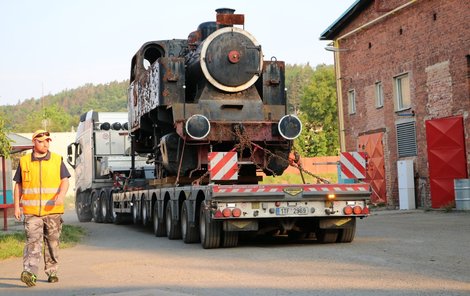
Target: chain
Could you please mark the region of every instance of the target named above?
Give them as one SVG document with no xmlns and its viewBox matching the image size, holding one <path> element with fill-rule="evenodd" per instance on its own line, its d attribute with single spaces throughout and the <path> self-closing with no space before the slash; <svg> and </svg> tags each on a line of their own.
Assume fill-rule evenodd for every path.
<svg viewBox="0 0 470 296">
<path fill-rule="evenodd" d="M 223 126 L 222 128 L 234 135 L 239 139 L 239 143 L 233 147 L 241 153 L 245 148 L 249 149 L 250 153 L 250 160 L 255 164 L 258 169 L 263 170 L 269 171 L 273 176 L 277 176 L 276 175 L 273 170 L 270 169 L 266 166 L 262 167 L 255 161 L 254 156 L 254 150 L 263 150 L 267 157 L 266 163 L 270 163 L 273 157 L 274 158 L 278 159 L 298 169 L 301 173 L 303 172 L 316 179 L 318 184 L 319 183 L 329 184 L 332 183 L 328 180 L 310 172 L 304 169 L 300 163 L 300 158 L 297 153 L 295 160 L 289 158 L 287 159 L 272 152 L 270 150 L 253 143 L 243 131 L 238 124 L 236 125 L 233 131 Z"/>
</svg>

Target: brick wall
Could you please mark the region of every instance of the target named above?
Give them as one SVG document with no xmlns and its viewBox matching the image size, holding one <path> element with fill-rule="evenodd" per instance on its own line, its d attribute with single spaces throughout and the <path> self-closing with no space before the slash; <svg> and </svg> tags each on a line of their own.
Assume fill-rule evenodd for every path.
<svg viewBox="0 0 470 296">
<path fill-rule="evenodd" d="M 416 121 L 416 126 L 418 155 L 414 158 L 418 189 L 418 206 L 425 206 L 429 201 L 429 181 L 425 124 L 426 120 L 451 116 L 463 116 L 467 151 L 467 170 L 470 169 L 470 121 L 469 117 L 470 103 L 469 92 L 470 88 L 468 58 L 470 54 L 470 1 L 452 0 L 427 0 L 417 2 L 339 41 L 340 47 L 348 50 L 340 52 L 340 59 L 343 105 L 345 117 L 346 151 L 356 150 L 358 135 L 375 130 L 384 129 L 384 147 L 388 205 L 398 205 L 398 195 L 396 165 L 397 159 L 397 145 L 396 124 L 401 122 Z M 338 37 L 364 24 L 409 1 L 389 1 L 375 0 L 341 32 Z M 411 108 L 396 113 L 394 98 L 394 77 L 407 72 L 410 78 Z M 384 107 L 375 108 L 375 84 L 378 80 L 382 82 L 384 97 Z M 348 107 L 347 92 L 353 88 L 356 92 L 356 113 L 351 115 L 347 113 Z M 413 110 L 416 116 L 410 116 Z"/>
</svg>

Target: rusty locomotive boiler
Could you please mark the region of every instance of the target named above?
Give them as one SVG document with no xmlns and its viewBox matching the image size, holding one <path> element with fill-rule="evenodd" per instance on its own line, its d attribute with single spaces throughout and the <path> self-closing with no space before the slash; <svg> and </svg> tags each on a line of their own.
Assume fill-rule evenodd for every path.
<svg viewBox="0 0 470 296">
<path fill-rule="evenodd" d="M 203 23 L 185 39 L 177 39 L 146 42 L 133 57 L 128 98 L 129 128 L 134 154 L 148 155 L 148 162 L 155 163 L 155 178 L 172 177 L 201 178 L 207 171 L 208 162 L 207 158 L 208 152 L 223 151 L 238 151 L 239 179 L 253 180 L 258 170 L 270 175 L 280 175 L 288 166 L 287 160 L 293 141 L 301 133 L 301 122 L 296 116 L 287 114 L 287 107 L 285 87 L 285 63 L 274 58 L 264 60 L 261 46 L 253 36 L 243 28 L 244 15 L 237 14 L 231 9 L 217 9 L 216 20 Z"/>
</svg>

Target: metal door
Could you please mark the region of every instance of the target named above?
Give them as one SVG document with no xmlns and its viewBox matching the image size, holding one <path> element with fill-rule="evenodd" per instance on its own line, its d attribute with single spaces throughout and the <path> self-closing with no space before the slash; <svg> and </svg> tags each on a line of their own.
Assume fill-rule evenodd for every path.
<svg viewBox="0 0 470 296">
<path fill-rule="evenodd" d="M 445 207 L 450 205 L 455 201 L 454 190 L 454 179 L 460 179 L 467 178 L 467 164 L 465 152 L 465 148 L 463 122 L 463 117 L 459 116 L 426 121 L 426 136 L 428 157 L 431 200 L 432 208 L 436 208 Z"/>
<path fill-rule="evenodd" d="M 366 177 L 364 181 L 370 183 L 373 192 L 371 198 L 372 204 L 387 203 L 386 190 L 384 158 L 383 141 L 382 143 L 383 136 L 383 132 L 371 134 L 360 136 L 358 140 L 358 151 L 366 152 L 368 155 L 368 159 Z"/>
</svg>

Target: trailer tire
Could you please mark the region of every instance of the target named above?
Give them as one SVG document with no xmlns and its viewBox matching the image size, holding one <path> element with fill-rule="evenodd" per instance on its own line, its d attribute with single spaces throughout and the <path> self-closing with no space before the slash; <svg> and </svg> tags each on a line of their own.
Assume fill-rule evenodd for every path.
<svg viewBox="0 0 470 296">
<path fill-rule="evenodd" d="M 353 226 L 342 229 L 339 230 L 339 232 L 337 240 L 338 243 L 350 243 L 354 240 L 356 229 L 356 219 L 357 218 L 353 217 L 352 225 Z"/>
<path fill-rule="evenodd" d="M 222 236 L 221 241 L 222 247 L 226 248 L 235 247 L 238 245 L 239 232 L 235 231 L 222 231 Z"/>
<path fill-rule="evenodd" d="M 221 224 L 217 221 L 211 220 L 210 211 L 205 209 L 204 204 L 201 204 L 200 209 L 199 225 L 200 233 L 201 244 L 204 249 L 218 248 L 220 246 L 221 236 Z"/>
<path fill-rule="evenodd" d="M 168 201 L 167 203 L 165 216 L 166 220 L 166 232 L 168 239 L 173 240 L 182 238 L 181 237 L 181 228 L 180 221 L 174 219 L 173 211 L 171 205 L 171 201 Z"/>
<path fill-rule="evenodd" d="M 85 200 L 85 196 L 83 196 L 87 193 L 77 191 L 76 195 L 75 204 L 75 208 L 77 216 L 79 222 L 89 222 L 91 221 L 93 217 L 89 206 L 86 205 Z"/>
<path fill-rule="evenodd" d="M 149 225 L 150 219 L 149 220 L 148 209 L 148 203 L 145 198 L 145 195 L 142 195 L 141 200 L 141 218 L 142 224 L 144 227 Z"/>
<path fill-rule="evenodd" d="M 181 232 L 184 243 L 195 243 L 200 241 L 198 224 L 197 223 L 197 219 L 195 219 L 194 227 L 190 225 L 189 212 L 189 205 L 188 207 L 189 201 L 187 200 L 186 199 L 183 203 L 181 211 Z"/>
<path fill-rule="evenodd" d="M 156 237 L 164 237 L 166 234 L 165 219 L 160 218 L 158 214 L 158 207 L 157 202 L 155 202 L 153 210 L 153 223 L 154 233 Z"/>
<path fill-rule="evenodd" d="M 96 224 L 97 223 L 101 223 L 103 222 L 103 218 L 101 214 L 101 209 L 100 205 L 101 205 L 100 201 L 100 197 L 97 192 L 96 190 L 92 190 L 91 194 L 92 212 L 93 218 Z"/>
<path fill-rule="evenodd" d="M 317 241 L 320 243 L 324 244 L 329 243 L 334 243 L 337 241 L 338 235 L 338 229 L 318 229 L 316 232 Z"/>
<path fill-rule="evenodd" d="M 140 224 L 141 219 L 140 214 L 140 210 L 139 212 L 140 206 L 140 201 L 137 201 L 133 196 L 132 201 L 132 206 L 131 210 L 132 214 L 132 220 L 134 225 Z"/>
</svg>

